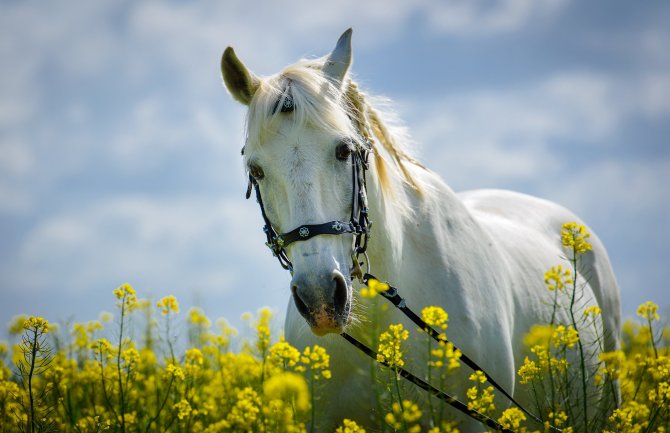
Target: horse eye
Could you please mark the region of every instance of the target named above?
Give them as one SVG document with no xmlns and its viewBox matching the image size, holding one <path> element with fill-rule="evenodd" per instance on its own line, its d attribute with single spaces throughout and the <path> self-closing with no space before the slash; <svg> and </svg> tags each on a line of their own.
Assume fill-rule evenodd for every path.
<svg viewBox="0 0 670 433">
<path fill-rule="evenodd" d="M 254 163 L 250 163 L 249 166 L 249 173 L 254 179 L 259 180 L 263 178 L 264 177 L 264 173 L 261 167 Z"/>
<path fill-rule="evenodd" d="M 347 142 L 342 142 L 337 146 L 336 151 L 336 157 L 338 160 L 345 161 L 348 159 L 352 151 L 349 143 Z"/>
</svg>

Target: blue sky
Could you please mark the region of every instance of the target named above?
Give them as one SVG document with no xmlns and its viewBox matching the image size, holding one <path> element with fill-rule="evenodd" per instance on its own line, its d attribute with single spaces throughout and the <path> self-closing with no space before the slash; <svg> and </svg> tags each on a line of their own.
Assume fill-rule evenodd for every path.
<svg viewBox="0 0 670 433">
<path fill-rule="evenodd" d="M 231 44 L 249 67 L 260 75 L 272 74 L 301 57 L 327 54 L 343 30 L 354 27 L 354 76 L 368 92 L 388 96 L 416 142 L 418 156 L 457 190 L 487 187 L 515 189 L 554 200 L 577 212 L 595 229 L 607 246 L 621 286 L 624 315 L 631 316 L 640 303 L 653 299 L 668 312 L 670 271 L 670 150 L 670 4 L 663 2 L 536 0 L 476 1 L 413 0 L 391 4 L 386 1 L 217 1 L 46 1 L 0 1 L 0 325 L 18 313 L 39 314 L 53 320 L 90 320 L 114 306 L 112 289 L 128 281 L 146 298 L 175 294 L 183 306 L 199 305 L 213 318 L 224 316 L 235 322 L 241 313 L 269 305 L 282 315 L 289 298 L 288 277 L 264 248 L 260 214 L 254 202 L 244 200 L 245 180 L 239 154 L 243 141 L 244 109 L 227 96 L 218 73 L 222 49 Z"/>
</svg>

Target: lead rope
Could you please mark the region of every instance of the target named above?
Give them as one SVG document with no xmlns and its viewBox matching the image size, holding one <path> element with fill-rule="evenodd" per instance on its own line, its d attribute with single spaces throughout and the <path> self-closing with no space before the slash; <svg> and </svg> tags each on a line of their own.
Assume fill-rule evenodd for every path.
<svg viewBox="0 0 670 433">
<path fill-rule="evenodd" d="M 445 392 L 440 390 L 401 367 L 393 367 L 398 374 L 407 380 L 423 389 L 468 416 L 498 431 L 508 433 L 516 433 L 516 431 L 505 427 L 501 424 L 493 419 L 473 409 L 469 409 L 467 405 L 454 397 Z M 368 356 L 383 365 L 390 368 L 389 364 L 383 361 L 379 361 L 377 357 L 377 352 L 371 349 L 364 344 L 345 332 L 341 334 L 341 336 Z"/>
<path fill-rule="evenodd" d="M 438 342 L 445 343 L 449 342 L 444 334 L 440 333 L 430 326 L 408 307 L 404 298 L 399 295 L 398 289 L 384 282 L 388 288 L 384 290 L 377 290 L 379 294 L 389 301 L 422 330 Z M 443 392 L 436 389 L 407 371 L 399 369 L 400 375 L 454 407 L 458 410 L 475 419 L 497 429 L 503 429 L 500 424 L 484 415 L 469 409 L 463 403 Z M 488 382 L 533 420 L 541 425 L 545 424 L 540 418 L 529 411 L 519 403 L 483 369 L 474 361 L 462 352 L 461 360 L 474 371 L 481 371 L 485 376 Z M 346 333 L 341 333 L 343 337 L 357 348 L 376 360 L 376 353 L 372 350 Z M 380 281 L 367 272 L 363 277 L 362 282 L 367 285 L 371 280 Z M 561 432 L 562 430 L 554 426 L 549 426 L 553 432 Z M 382 364 L 388 366 L 385 362 L 377 361 Z M 489 421 L 499 426 L 490 425 Z M 514 431 L 508 429 L 504 429 L 501 431 Z M 460 350 L 454 345 L 455 350 Z"/>
</svg>

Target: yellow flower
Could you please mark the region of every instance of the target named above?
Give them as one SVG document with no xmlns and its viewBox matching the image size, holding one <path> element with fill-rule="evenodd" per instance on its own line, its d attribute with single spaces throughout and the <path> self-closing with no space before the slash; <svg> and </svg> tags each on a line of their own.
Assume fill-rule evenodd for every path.
<svg viewBox="0 0 670 433">
<path fill-rule="evenodd" d="M 24 324 L 29 317 L 25 315 L 19 315 L 14 317 L 10 323 L 9 323 L 8 328 L 10 335 L 16 335 L 21 334 L 24 330 Z"/>
<path fill-rule="evenodd" d="M 310 404 L 310 399 L 308 387 L 304 377 L 298 374 L 289 372 L 284 372 L 271 377 L 263 384 L 263 393 L 269 400 L 276 399 L 285 401 L 289 403 L 294 403 L 296 408 L 301 411 L 308 411 Z"/>
<path fill-rule="evenodd" d="M 527 356 L 522 365 L 518 371 L 518 375 L 521 377 L 520 382 L 522 384 L 526 384 L 539 377 L 541 372 L 540 368 L 536 365 L 535 361 L 530 360 Z"/>
<path fill-rule="evenodd" d="M 207 330 L 211 326 L 211 322 L 207 316 L 203 313 L 201 309 L 193 307 L 189 311 L 189 317 L 188 321 L 192 324 Z"/>
<path fill-rule="evenodd" d="M 563 224 L 561 234 L 562 244 L 566 247 L 571 249 L 576 254 L 583 254 L 592 249 L 592 247 L 587 240 L 591 234 L 587 232 L 585 226 L 574 222 L 571 222 Z"/>
<path fill-rule="evenodd" d="M 156 306 L 161 309 L 161 314 L 166 315 L 171 311 L 175 313 L 179 313 L 179 306 L 176 298 L 172 295 L 161 298 L 157 303 Z"/>
<path fill-rule="evenodd" d="M 386 292 L 390 288 L 388 284 L 377 280 L 372 278 L 370 278 L 367 283 L 367 287 L 363 287 L 360 292 L 361 296 L 365 298 L 373 298 L 379 293 Z"/>
<path fill-rule="evenodd" d="M 544 277 L 544 281 L 546 285 L 548 290 L 553 291 L 562 289 L 568 285 L 572 284 L 571 271 L 570 269 L 563 269 L 561 265 L 557 265 L 557 266 L 549 268 L 551 269 L 545 273 Z"/>
<path fill-rule="evenodd" d="M 402 350 L 401 346 L 402 342 L 408 339 L 409 335 L 408 331 L 404 329 L 402 324 L 395 325 L 390 325 L 389 330 L 382 333 L 379 338 L 379 342 L 377 358 L 378 361 L 385 363 L 390 367 L 400 367 L 404 366 L 404 361 L 402 358 Z"/>
<path fill-rule="evenodd" d="M 593 305 L 585 309 L 583 314 L 588 317 L 590 315 L 594 317 L 601 314 L 602 311 L 600 307 Z"/>
<path fill-rule="evenodd" d="M 659 320 L 659 316 L 657 312 L 658 306 L 654 302 L 648 301 L 638 307 L 637 311 L 637 315 L 644 318 L 651 320 Z"/>
<path fill-rule="evenodd" d="M 439 341 L 438 348 L 431 350 L 431 354 L 435 359 L 428 362 L 431 367 L 442 368 L 445 364 L 446 359 L 447 370 L 450 371 L 460 367 L 459 359 L 461 358 L 462 354 L 460 350 L 454 347 L 453 343 L 449 342 Z"/>
<path fill-rule="evenodd" d="M 297 349 L 287 342 L 286 342 L 283 337 L 269 349 L 269 360 L 285 369 L 295 367 L 300 360 L 300 353 Z"/>
<path fill-rule="evenodd" d="M 237 400 L 228 415 L 226 419 L 230 424 L 237 427 L 232 430 L 234 431 L 257 431 L 253 428 L 260 412 L 260 399 L 257 393 L 250 387 L 246 387 L 243 389 L 238 391 L 236 396 Z"/>
<path fill-rule="evenodd" d="M 270 323 L 272 316 L 272 312 L 269 308 L 265 307 L 259 310 L 259 316 L 258 321 L 256 324 L 257 339 L 256 346 L 260 354 L 264 356 L 269 347 L 271 338 L 271 332 Z"/>
<path fill-rule="evenodd" d="M 553 331 L 553 327 L 549 325 L 533 325 L 530 330 L 529 333 L 524 336 L 524 343 L 527 347 L 531 348 L 537 346 L 548 346 L 551 342 Z"/>
<path fill-rule="evenodd" d="M 108 340 L 104 339 L 99 339 L 94 342 L 90 346 L 94 353 L 97 359 L 101 356 L 111 357 L 112 351 L 112 345 Z"/>
<path fill-rule="evenodd" d="M 402 406 L 395 401 L 392 405 L 392 412 L 386 414 L 384 419 L 387 424 L 395 430 L 399 430 L 403 428 L 403 424 L 408 427 L 406 431 L 412 433 L 416 432 L 417 433 L 421 431 L 421 427 L 418 425 L 411 426 L 411 424 L 420 421 L 422 413 L 417 404 L 407 400 L 402 400 Z"/>
<path fill-rule="evenodd" d="M 23 328 L 26 330 L 31 330 L 38 333 L 43 333 L 45 334 L 49 332 L 50 327 L 49 322 L 45 319 L 41 317 L 36 317 L 32 316 L 26 320 L 23 324 Z"/>
<path fill-rule="evenodd" d="M 330 379 L 331 377 L 331 373 L 329 369 L 330 357 L 324 348 L 315 344 L 314 346 L 305 348 L 300 358 L 301 363 L 306 367 L 308 367 L 314 379 L 317 380 L 321 378 Z"/>
<path fill-rule="evenodd" d="M 124 362 L 128 365 L 133 365 L 140 361 L 140 355 L 138 351 L 134 348 L 132 347 L 125 350 L 121 353 L 121 356 Z"/>
<path fill-rule="evenodd" d="M 177 417 L 181 420 L 182 420 L 190 415 L 192 411 L 192 408 L 190 404 L 187 400 L 183 399 L 177 403 L 173 405 L 173 407 L 177 412 Z"/>
<path fill-rule="evenodd" d="M 117 299 L 121 301 L 120 305 L 130 311 L 134 310 L 137 306 L 137 299 L 135 290 L 129 283 L 125 283 L 113 291 L 113 292 Z"/>
<path fill-rule="evenodd" d="M 479 391 L 477 386 L 473 386 L 467 390 L 466 394 L 468 398 L 468 410 L 474 410 L 480 413 L 485 414 L 495 411 L 494 396 L 493 392 L 494 388 L 491 386 L 485 388 L 479 396 Z"/>
<path fill-rule="evenodd" d="M 448 327 L 448 315 L 445 310 L 440 307 L 436 306 L 430 306 L 425 308 L 421 312 L 421 318 L 427 325 L 435 327 L 444 330 Z"/>
<path fill-rule="evenodd" d="M 481 370 L 477 370 L 469 376 L 469 380 L 476 382 L 484 383 L 487 381 L 486 376 Z"/>
<path fill-rule="evenodd" d="M 504 428 L 509 429 L 517 429 L 520 427 L 520 423 L 526 420 L 526 417 L 523 412 L 519 409 L 515 407 L 512 407 L 505 410 L 502 414 L 498 421 Z"/>
<path fill-rule="evenodd" d="M 191 348 L 186 350 L 185 355 L 186 363 L 196 365 L 203 365 L 204 361 L 204 357 L 201 351 L 197 348 Z"/>
<path fill-rule="evenodd" d="M 167 375 L 175 379 L 184 381 L 183 380 L 185 379 L 185 375 L 182 369 L 178 366 L 172 363 L 170 363 L 166 365 L 165 371 Z"/>
<path fill-rule="evenodd" d="M 571 348 L 577 344 L 579 340 L 579 335 L 577 330 L 571 326 L 566 327 L 562 325 L 558 325 L 554 330 L 552 337 L 552 342 L 555 347 L 559 348 L 562 346 L 569 348 Z"/>
<path fill-rule="evenodd" d="M 355 422 L 349 419 L 345 418 L 341 426 L 336 429 L 335 433 L 366 433 L 365 429 L 361 427 Z"/>
</svg>

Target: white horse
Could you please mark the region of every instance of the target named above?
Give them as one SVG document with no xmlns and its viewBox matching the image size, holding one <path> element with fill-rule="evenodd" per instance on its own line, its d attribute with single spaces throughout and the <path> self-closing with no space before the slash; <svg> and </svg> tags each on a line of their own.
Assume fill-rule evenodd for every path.
<svg viewBox="0 0 670 433">
<path fill-rule="evenodd" d="M 543 273 L 566 256 L 559 235 L 562 223 L 580 219 L 555 203 L 518 193 L 500 190 L 478 190 L 456 194 L 435 174 L 406 153 L 400 129 L 390 127 L 348 75 L 351 59 L 351 29 L 342 34 L 333 52 L 321 59 L 300 61 L 274 76 L 261 78 L 248 71 L 229 46 L 222 57 L 222 75 L 232 98 L 248 106 L 247 138 L 243 153 L 245 164 L 261 194 L 266 218 L 280 234 L 304 225 L 334 220 L 348 221 L 352 206 L 352 156 L 367 140 L 373 145 L 367 177 L 370 219 L 375 223 L 367 252 L 376 276 L 402 289 L 402 294 L 415 312 L 428 305 L 441 305 L 449 314 L 448 338 L 517 398 L 528 402 L 520 392 L 515 374 L 524 359 L 523 337 L 533 324 L 548 322 L 552 302 L 543 283 Z M 361 378 L 361 371 L 368 371 L 370 361 L 336 334 L 346 330 L 355 336 L 364 331 L 366 317 L 351 320 L 357 297 L 352 288 L 352 233 L 340 236 L 322 235 L 288 245 L 286 251 L 292 265 L 292 296 L 285 323 L 286 338 L 298 348 L 317 343 L 328 348 L 334 376 L 320 404 L 328 413 L 320 421 L 325 432 L 331 430 L 345 416 L 366 424 L 374 405 L 369 382 Z M 588 276 L 580 309 L 597 304 L 602 310 L 602 329 L 605 335 L 604 350 L 614 350 L 618 345 L 620 304 L 617 284 L 605 248 L 594 234 L 590 239 L 594 249 L 581 260 L 581 273 Z M 425 347 L 415 339 L 409 341 L 408 357 L 420 359 Z M 397 310 L 389 308 L 384 323 L 407 322 Z M 470 419 L 462 419 L 461 431 L 480 431 L 484 427 Z M 596 337 L 587 329 L 579 335 L 586 344 L 593 343 Z M 467 384 L 461 377 L 461 397 Z"/>
</svg>

